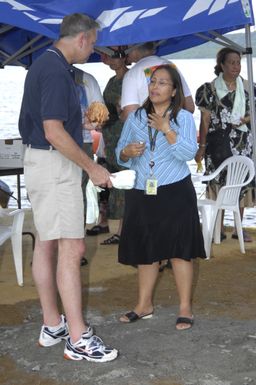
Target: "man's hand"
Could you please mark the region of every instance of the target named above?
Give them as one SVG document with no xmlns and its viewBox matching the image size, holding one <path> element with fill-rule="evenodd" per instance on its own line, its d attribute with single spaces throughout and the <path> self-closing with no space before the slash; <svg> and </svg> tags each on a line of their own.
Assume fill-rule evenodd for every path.
<svg viewBox="0 0 256 385">
<path fill-rule="evenodd" d="M 101 166 L 96 163 L 93 163 L 91 166 L 89 171 L 88 172 L 89 177 L 95 186 L 106 187 L 112 188 L 112 184 L 110 178 L 110 174 L 107 169 Z"/>
</svg>

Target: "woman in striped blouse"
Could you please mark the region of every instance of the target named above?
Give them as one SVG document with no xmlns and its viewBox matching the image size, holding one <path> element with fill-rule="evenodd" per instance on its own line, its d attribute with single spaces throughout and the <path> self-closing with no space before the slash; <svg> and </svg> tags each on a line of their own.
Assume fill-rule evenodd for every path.
<svg viewBox="0 0 256 385">
<path fill-rule="evenodd" d="M 163 260 L 171 259 L 173 271 L 180 300 L 180 308 L 176 323 L 177 330 L 184 330 L 189 328 L 193 325 L 192 302 L 193 260 L 198 257 L 205 258 L 205 254 L 197 207 L 195 190 L 191 181 L 190 172 L 187 161 L 193 159 L 197 150 L 196 129 L 192 114 L 182 108 L 184 98 L 179 74 L 173 66 L 161 65 L 154 70 L 150 79 L 149 90 L 149 96 L 141 108 L 130 114 L 123 128 L 116 150 L 116 154 L 119 164 L 136 171 L 137 177 L 134 189 L 127 191 L 125 199 L 125 210 L 118 256 L 120 263 L 138 266 L 139 288 L 137 304 L 133 310 L 121 316 L 120 321 L 127 323 L 133 322 L 144 318 L 151 318 L 153 314 L 153 294 L 158 274 L 159 262 Z"/>
</svg>

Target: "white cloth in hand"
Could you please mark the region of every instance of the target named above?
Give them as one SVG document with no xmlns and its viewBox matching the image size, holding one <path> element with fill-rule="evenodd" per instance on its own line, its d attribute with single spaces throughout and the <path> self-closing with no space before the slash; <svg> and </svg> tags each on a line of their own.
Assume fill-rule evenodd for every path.
<svg viewBox="0 0 256 385">
<path fill-rule="evenodd" d="M 131 189 L 133 188 L 135 183 L 136 173 L 134 170 L 124 170 L 111 174 L 110 177 L 111 181 L 114 187 L 118 189 Z"/>
<path fill-rule="evenodd" d="M 90 179 L 89 180 L 86 187 L 86 197 L 87 201 L 86 216 L 86 224 L 97 223 L 99 218 L 98 192 L 102 191 L 103 189 L 99 187 L 94 185 Z M 124 170 L 111 174 L 110 177 L 113 187 L 120 189 L 132 189 L 135 183 L 136 173 L 134 170 Z"/>
<path fill-rule="evenodd" d="M 91 224 L 96 222 L 97 223 L 99 218 L 99 214 L 98 195 L 97 197 L 98 192 L 102 191 L 103 190 L 99 187 L 94 185 L 90 179 L 89 180 L 86 187 L 86 198 L 87 202 L 86 211 L 86 224 Z"/>
</svg>

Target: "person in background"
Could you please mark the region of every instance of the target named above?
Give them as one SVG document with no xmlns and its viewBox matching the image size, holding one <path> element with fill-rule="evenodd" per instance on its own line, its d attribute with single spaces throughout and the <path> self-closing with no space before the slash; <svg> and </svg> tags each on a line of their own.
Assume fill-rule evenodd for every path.
<svg viewBox="0 0 256 385">
<path fill-rule="evenodd" d="M 170 65 L 163 65 L 156 68 L 151 75 L 149 86 L 149 96 L 141 107 L 134 112 L 130 114 L 124 125 L 116 150 L 118 164 L 136 171 L 137 176 L 134 189 L 125 191 L 125 209 L 118 253 L 119 263 L 138 266 L 138 298 L 137 303 L 133 310 L 121 316 L 120 321 L 126 323 L 152 317 L 153 313 L 153 294 L 159 270 L 159 261 L 171 259 L 173 271 L 180 300 L 179 314 L 176 321 L 176 330 L 183 330 L 193 326 L 192 300 L 193 260 L 198 257 L 205 258 L 205 252 L 198 214 L 196 193 L 193 186 L 187 161 L 193 159 L 197 150 L 196 128 L 192 114 L 181 107 L 185 104 L 181 81 L 178 71 Z"/>
<path fill-rule="evenodd" d="M 102 128 L 100 127 L 96 127 L 89 122 L 86 116 L 86 111 L 92 102 L 99 102 L 104 103 L 103 97 L 98 83 L 96 79 L 92 75 L 81 70 L 74 66 L 75 76 L 75 81 L 77 85 L 78 90 L 82 116 L 83 132 L 83 148 L 87 155 L 92 159 L 94 155 L 93 152 L 93 137 L 91 132 L 92 130 Z M 87 173 L 84 170 L 82 173 L 82 186 L 84 202 L 84 213 L 85 225 L 86 223 L 86 186 L 89 178 Z"/>
<path fill-rule="evenodd" d="M 115 148 L 121 132 L 123 124 L 120 118 L 121 111 L 120 102 L 123 78 L 128 69 L 125 63 L 126 61 L 125 47 L 108 47 L 108 54 L 104 53 L 101 54 L 102 62 L 110 67 L 116 74 L 108 82 L 103 93 L 104 101 L 110 113 L 109 119 L 102 128 L 102 135 L 99 146 L 98 157 L 98 161 L 111 172 L 121 171 L 122 167 L 116 163 Z M 124 191 L 116 189 L 102 191 L 99 195 L 100 217 L 99 223 L 86 231 L 86 234 L 90 236 L 109 232 L 109 226 L 108 219 L 119 219 L 119 225 L 116 233 L 102 242 L 101 244 L 104 245 L 118 244 L 122 226 L 122 220 L 124 205 Z"/>
<path fill-rule="evenodd" d="M 125 47 L 109 47 L 112 51 L 112 55 L 101 54 L 102 62 L 110 67 L 116 73 L 108 82 L 103 93 L 104 100 L 110 114 L 109 119 L 103 127 L 102 132 L 105 147 L 106 165 L 108 170 L 113 173 L 124 169 L 116 162 L 115 149 L 122 130 L 123 124 L 120 118 L 121 109 L 120 104 L 123 77 L 127 73 L 128 69 L 125 63 L 126 56 L 124 51 Z M 118 244 L 119 242 L 122 225 L 122 220 L 124 209 L 124 191 L 117 189 L 111 189 L 108 201 L 107 219 L 119 219 L 119 225 L 116 233 L 102 242 L 101 244 L 105 245 Z"/>
<path fill-rule="evenodd" d="M 154 42 L 148 42 L 143 44 L 128 48 L 127 63 L 136 63 L 124 77 L 122 91 L 121 104 L 122 112 L 121 116 L 123 120 L 127 119 L 129 113 L 135 110 L 143 104 L 148 96 L 148 84 L 152 71 L 156 66 L 164 64 L 171 64 L 171 62 L 166 59 L 159 57 L 155 55 L 156 47 Z M 182 74 L 179 72 L 181 78 L 183 91 L 185 97 L 183 108 L 193 113 L 194 111 L 194 103 L 188 86 Z"/>
<path fill-rule="evenodd" d="M 252 158 L 253 141 L 250 124 L 248 83 L 240 76 L 241 66 L 241 53 L 232 48 L 223 48 L 217 54 L 216 63 L 214 72 L 217 77 L 211 82 L 207 82 L 200 86 L 196 92 L 196 104 L 199 108 L 201 113 L 200 130 L 200 144 L 195 159 L 198 163 L 205 159 L 205 170 L 206 174 L 211 174 L 226 157 L 234 155 L 244 155 Z M 241 218 L 243 218 L 244 208 L 255 206 L 255 194 L 254 181 L 243 189 L 240 202 L 240 208 Z M 207 197 L 215 200 L 221 186 L 225 184 L 225 169 L 219 177 L 211 181 L 207 185 Z M 243 230 L 244 242 L 251 242 L 252 238 Z M 226 236 L 222 219 L 221 240 L 226 239 Z M 238 238 L 236 230 L 232 234 L 232 238 L 236 239 Z M 226 155 L 223 149 L 227 146 Z M 227 145 L 223 145 L 226 141 Z"/>
<path fill-rule="evenodd" d="M 84 233 L 84 214 L 81 184 L 82 170 L 86 171 L 94 184 L 111 187 L 110 174 L 106 169 L 98 165 L 83 151 L 82 124 L 81 108 L 76 86 L 72 64 L 76 63 L 80 64 L 85 63 L 93 51 L 97 36 L 98 23 L 87 15 L 75 13 L 64 17 L 60 29 L 60 37 L 51 48 L 47 49 L 32 65 L 27 73 L 19 121 L 19 130 L 24 143 L 27 147 L 25 152 L 24 165 L 25 182 L 32 208 L 37 235 L 33 258 L 32 270 L 35 283 L 39 294 L 43 316 L 43 323 L 38 343 L 45 347 L 52 346 L 65 339 L 64 357 L 71 360 L 85 360 L 99 362 L 111 361 L 117 357 L 119 351 L 105 345 L 99 337 L 95 335 L 92 327 L 84 321 L 82 310 L 82 299 L 80 269 L 80 261 L 85 252 Z M 57 303 L 58 293 L 66 315 L 60 314 Z"/>
<path fill-rule="evenodd" d="M 109 233 L 108 214 L 107 216 L 108 205 L 108 201 L 110 193 L 110 189 L 106 188 L 105 189 L 100 192 L 99 192 L 98 196 L 99 210 L 99 217 L 96 225 L 95 225 L 91 228 L 86 230 L 86 235 L 89 236 L 96 236 L 102 234 Z M 107 168 L 104 142 L 102 134 L 102 130 L 100 130 L 100 137 L 99 139 L 97 148 L 95 152 L 97 159 L 97 163 L 106 168 Z"/>
<path fill-rule="evenodd" d="M 104 103 L 103 99 L 99 85 L 97 81 L 92 75 L 81 70 L 74 66 L 75 78 L 75 82 L 76 82 L 79 95 L 82 116 L 83 134 L 83 149 L 92 160 L 94 158 L 93 147 L 93 139 L 91 131 L 95 129 L 99 129 L 102 127 L 92 125 L 86 116 L 86 112 L 91 103 L 95 102 L 99 102 Z M 82 174 L 82 186 L 84 206 L 84 224 L 86 227 L 86 209 L 87 205 L 86 192 L 86 186 L 88 182 L 89 178 L 87 173 L 83 169 Z M 87 265 L 88 262 L 85 256 L 81 260 L 81 265 Z M 89 232 L 92 230 L 86 230 Z"/>
</svg>

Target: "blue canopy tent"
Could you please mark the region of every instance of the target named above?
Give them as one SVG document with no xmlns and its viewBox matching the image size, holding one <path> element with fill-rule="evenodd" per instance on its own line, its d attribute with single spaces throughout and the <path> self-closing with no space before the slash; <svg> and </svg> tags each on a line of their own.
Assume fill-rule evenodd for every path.
<svg viewBox="0 0 256 385">
<path fill-rule="evenodd" d="M 219 40 L 223 34 L 254 24 L 253 14 L 251 10 L 251 0 L 147 0 L 146 5 L 144 0 L 23 0 L 0 0 L 0 65 L 17 64 L 29 66 L 35 57 L 39 55 L 58 35 L 59 25 L 66 14 L 77 12 L 86 13 L 99 21 L 102 28 L 98 35 L 97 46 L 104 46 L 131 44 L 149 41 L 160 41 L 158 52 L 160 56 L 169 54 L 201 44 L 210 39 Z M 93 61 L 98 60 L 96 54 L 89 59 Z M 242 48 L 244 52 L 247 48 Z"/>
<path fill-rule="evenodd" d="M 160 56 L 166 55 L 205 43 L 210 40 L 217 42 L 223 45 L 234 45 L 231 40 L 223 36 L 228 32 L 243 28 L 245 29 L 245 47 L 234 46 L 240 51 L 247 55 L 248 75 L 250 87 L 251 106 L 253 106 L 252 61 L 252 54 L 250 36 L 250 25 L 254 25 L 254 21 L 252 9 L 252 0 L 146 0 L 96 0 L 0 0 L 0 67 L 7 65 L 21 65 L 28 68 L 35 58 L 43 52 L 58 36 L 59 25 L 66 14 L 77 12 L 85 13 L 96 19 L 101 24 L 101 29 L 98 35 L 97 46 L 100 51 L 104 47 L 114 45 L 139 44 L 146 41 L 158 41 L 158 52 Z M 254 154 L 256 154 L 255 109 L 251 108 L 251 117 L 253 127 L 254 145 Z M 91 56 L 90 61 L 99 61 L 99 56 L 95 54 Z"/>
</svg>

